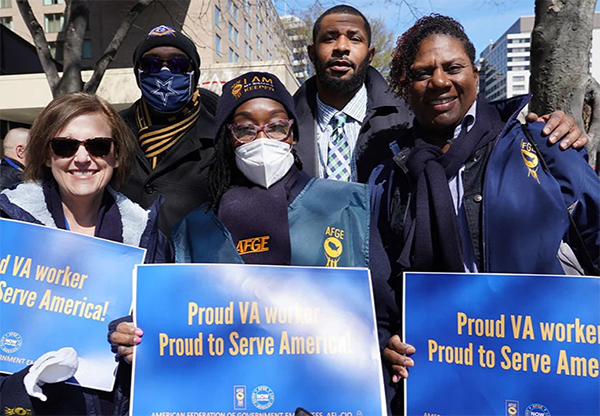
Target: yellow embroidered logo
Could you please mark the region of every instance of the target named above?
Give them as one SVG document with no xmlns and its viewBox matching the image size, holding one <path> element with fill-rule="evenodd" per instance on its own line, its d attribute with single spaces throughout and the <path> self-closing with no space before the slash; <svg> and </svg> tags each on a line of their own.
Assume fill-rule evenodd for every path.
<svg viewBox="0 0 600 416">
<path fill-rule="evenodd" d="M 242 86 L 241 81 L 238 81 L 232 85 L 231 90 L 232 94 L 237 98 L 239 98 L 242 88 Z"/>
<path fill-rule="evenodd" d="M 4 411 L 5 415 L 9 415 L 10 416 L 14 415 L 17 416 L 25 416 L 32 415 L 33 413 L 31 409 L 26 409 L 22 407 L 18 407 L 12 408 L 5 407 Z"/>
<path fill-rule="evenodd" d="M 257 253 L 269 251 L 268 242 L 270 236 L 262 236 L 260 237 L 251 238 L 239 241 L 236 248 L 239 254 L 241 255 L 253 253 Z"/>
<path fill-rule="evenodd" d="M 525 164 L 528 170 L 528 176 L 533 176 L 539 185 L 540 182 L 537 173 L 539 166 L 539 159 L 536 151 L 534 147 L 528 142 L 521 140 L 521 154 Z"/>
<path fill-rule="evenodd" d="M 342 241 L 344 238 L 344 230 L 338 229 L 330 226 L 326 228 L 325 235 L 329 237 L 327 237 L 324 242 L 324 248 L 325 254 L 327 258 L 327 262 L 326 267 L 337 267 L 338 262 L 341 255 L 343 251 L 343 246 Z"/>
<path fill-rule="evenodd" d="M 268 90 L 274 92 L 275 90 L 273 80 L 272 78 L 263 76 L 261 77 L 255 76 L 249 81 L 245 78 L 241 79 L 234 83 L 231 87 L 231 91 L 235 98 L 239 99 L 242 94 L 250 91 L 263 89 Z"/>
</svg>

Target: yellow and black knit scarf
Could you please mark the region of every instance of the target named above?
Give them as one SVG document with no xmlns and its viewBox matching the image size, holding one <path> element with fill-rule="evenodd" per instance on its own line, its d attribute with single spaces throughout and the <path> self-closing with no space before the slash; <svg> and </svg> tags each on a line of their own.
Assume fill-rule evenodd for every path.
<svg viewBox="0 0 600 416">
<path fill-rule="evenodd" d="M 153 119 L 147 105 L 142 99 L 136 110 L 136 122 L 138 129 L 139 143 L 151 165 L 152 169 L 155 169 L 160 159 L 166 152 L 170 148 L 174 145 L 192 128 L 199 116 L 200 112 L 200 100 L 199 91 L 196 91 L 187 105 L 174 116 L 161 120 Z"/>
</svg>

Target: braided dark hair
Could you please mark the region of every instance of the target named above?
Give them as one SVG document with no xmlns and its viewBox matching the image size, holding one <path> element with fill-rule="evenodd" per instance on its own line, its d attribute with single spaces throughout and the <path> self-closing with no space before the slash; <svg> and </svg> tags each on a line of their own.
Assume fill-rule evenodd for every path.
<svg viewBox="0 0 600 416">
<path fill-rule="evenodd" d="M 447 35 L 458 39 L 462 44 L 474 68 L 475 68 L 475 48 L 464 31 L 464 27 L 458 22 L 450 17 L 438 14 L 430 14 L 432 15 L 422 17 L 410 28 L 399 37 L 397 41 L 396 47 L 393 52 L 388 81 L 391 89 L 399 96 L 403 98 L 407 98 L 409 86 L 412 81 L 410 69 L 414 62 L 416 55 L 423 40 L 432 35 Z"/>
</svg>

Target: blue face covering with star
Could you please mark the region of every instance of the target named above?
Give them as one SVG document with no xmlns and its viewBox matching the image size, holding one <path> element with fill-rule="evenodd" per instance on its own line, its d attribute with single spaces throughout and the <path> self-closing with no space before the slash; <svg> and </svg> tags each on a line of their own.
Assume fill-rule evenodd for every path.
<svg viewBox="0 0 600 416">
<path fill-rule="evenodd" d="M 157 73 L 149 73 L 139 70 L 139 78 L 142 95 L 147 104 L 159 112 L 170 113 L 176 112 L 183 108 L 189 101 L 192 97 L 193 89 L 192 85 L 193 71 L 181 74 L 174 74 L 166 67 Z"/>
</svg>

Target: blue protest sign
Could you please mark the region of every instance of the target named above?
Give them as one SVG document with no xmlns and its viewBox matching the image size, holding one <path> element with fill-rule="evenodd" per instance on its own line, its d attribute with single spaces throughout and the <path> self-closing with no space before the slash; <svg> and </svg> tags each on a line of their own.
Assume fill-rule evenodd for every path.
<svg viewBox="0 0 600 416">
<path fill-rule="evenodd" d="M 590 277 L 524 275 L 406 273 L 404 284 L 404 338 L 418 350 L 414 356 L 415 366 L 406 382 L 406 414 L 539 416 L 574 415 L 600 415 L 600 278 Z"/>
<path fill-rule="evenodd" d="M 136 346 L 131 413 L 135 415 L 148 415 L 166 412 L 200 415 L 219 414 L 234 416 L 246 414 L 267 414 L 292 415 L 299 406 L 319 416 L 336 414 L 342 416 L 380 415 L 385 413 L 382 374 L 369 273 L 367 269 L 320 268 L 213 264 L 138 265 L 134 288 L 136 325 L 144 331 L 141 345 Z"/>
<path fill-rule="evenodd" d="M 79 359 L 78 371 L 70 382 L 87 387 L 110 391 L 114 382 L 113 372 L 116 364 L 107 339 L 108 323 L 112 320 L 129 314 L 132 298 L 132 272 L 135 264 L 142 263 L 145 253 L 143 249 L 66 231 L 0 218 L 0 372 L 13 373 L 21 370 L 46 352 L 72 346 L 77 351 Z"/>
</svg>

